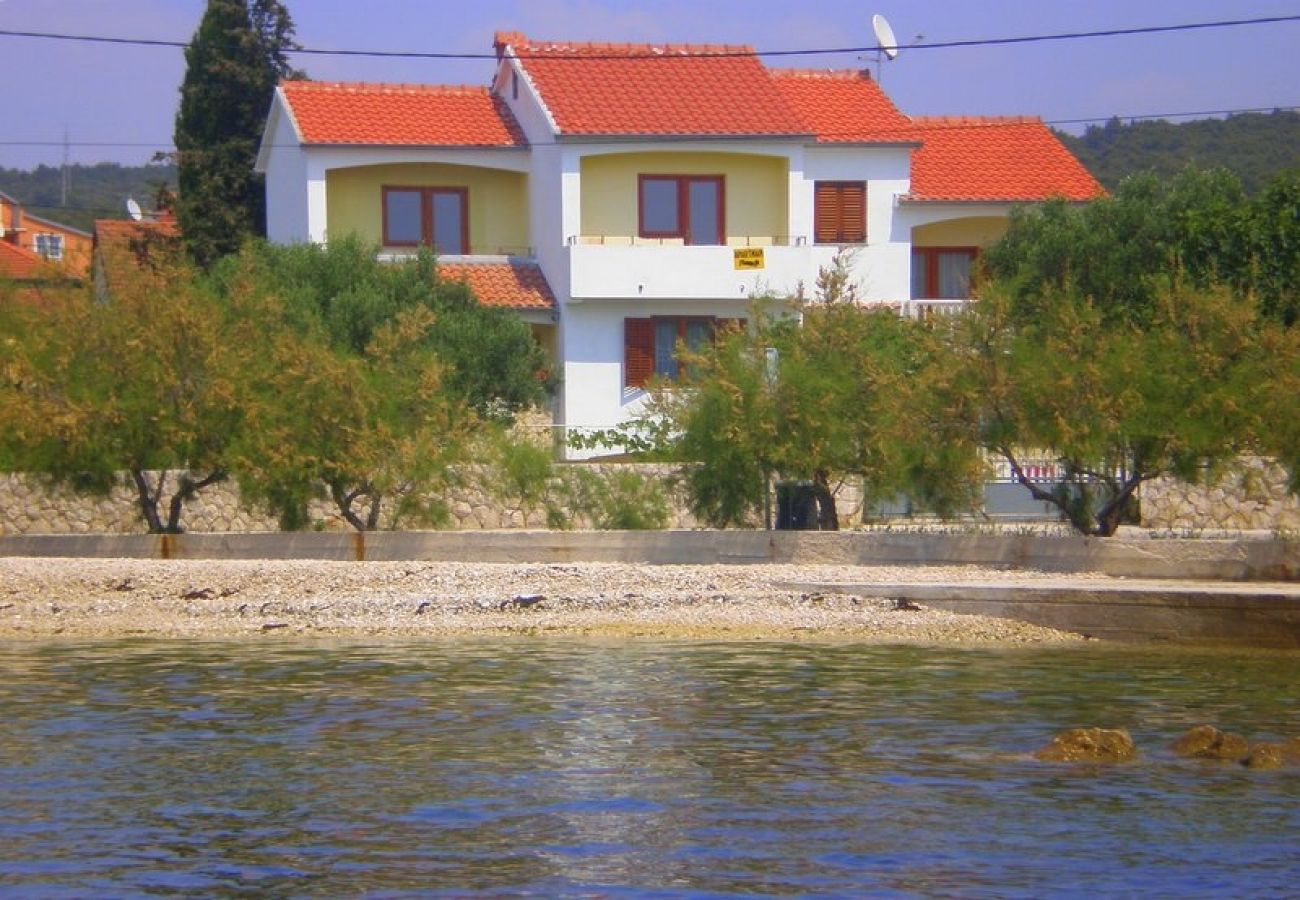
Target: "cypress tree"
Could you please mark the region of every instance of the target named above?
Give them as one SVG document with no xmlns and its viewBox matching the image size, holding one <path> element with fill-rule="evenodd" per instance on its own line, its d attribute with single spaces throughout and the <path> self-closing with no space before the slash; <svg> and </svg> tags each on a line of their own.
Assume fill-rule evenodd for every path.
<svg viewBox="0 0 1300 900">
<path fill-rule="evenodd" d="M 253 169 L 262 131 L 278 80 L 295 75 L 285 54 L 295 48 L 291 16 L 278 0 L 208 0 L 206 11 L 186 52 L 187 67 L 173 136 L 178 153 L 179 198 L 177 212 L 187 249 L 198 264 L 206 268 L 219 257 L 236 251 L 247 237 L 265 233 L 265 204 L 263 180 Z"/>
</svg>

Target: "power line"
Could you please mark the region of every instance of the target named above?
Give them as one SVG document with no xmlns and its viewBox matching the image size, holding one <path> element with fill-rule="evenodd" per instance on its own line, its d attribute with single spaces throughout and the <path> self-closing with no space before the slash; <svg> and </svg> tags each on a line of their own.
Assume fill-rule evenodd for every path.
<svg viewBox="0 0 1300 900">
<path fill-rule="evenodd" d="M 1113 119 L 1130 122 L 1182 118 L 1225 116 L 1299 111 L 1300 104 L 1277 105 L 1210 110 L 1140 114 L 1113 114 L 1091 117 L 1046 119 L 1042 120 L 1045 125 L 1084 124 L 1109 121 Z M 71 147 L 156 148 L 163 146 L 171 146 L 171 138 L 162 141 L 152 142 L 72 141 L 65 142 Z M 17 147 L 61 147 L 66 143 L 62 140 L 0 140 L 0 146 Z M 958 121 L 946 126 L 951 128 L 984 127 L 980 122 L 963 123 Z M 286 147 L 299 145 L 271 145 L 275 147 Z M 539 146 L 540 142 L 534 142 L 530 146 Z M 823 133 L 832 136 L 836 133 Z M 932 124 L 927 127 L 937 127 Z"/>
<path fill-rule="evenodd" d="M 926 42 L 899 45 L 899 49 L 916 50 L 945 49 L 1101 38 L 1191 31 L 1300 21 L 1298 14 L 1293 15 L 1061 33 L 1012 37 Z M 613 54 L 585 53 L 581 55 L 562 56 L 550 51 L 532 52 L 515 50 L 515 55 L 520 59 L 543 58 L 549 60 L 654 59 L 658 60 L 709 57 L 786 57 L 874 52 L 881 48 L 874 46 L 757 51 L 734 49 L 693 52 L 689 56 L 663 53 L 633 53 Z M 456 60 L 496 59 L 496 52 L 394 51 L 304 48 L 299 47 L 285 52 L 305 55 Z M 187 49 L 190 43 L 183 41 L 68 34 L 64 33 L 0 30 L 0 37 L 10 37 L 181 49 Z"/>
</svg>

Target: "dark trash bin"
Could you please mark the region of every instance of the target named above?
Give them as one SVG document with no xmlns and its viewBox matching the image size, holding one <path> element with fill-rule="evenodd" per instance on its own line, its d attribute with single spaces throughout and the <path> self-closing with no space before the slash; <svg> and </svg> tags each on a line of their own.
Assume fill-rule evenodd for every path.
<svg viewBox="0 0 1300 900">
<path fill-rule="evenodd" d="M 810 481 L 783 481 L 776 484 L 777 513 L 775 527 L 779 530 L 815 530 L 819 529 L 818 505 L 814 484 Z"/>
</svg>

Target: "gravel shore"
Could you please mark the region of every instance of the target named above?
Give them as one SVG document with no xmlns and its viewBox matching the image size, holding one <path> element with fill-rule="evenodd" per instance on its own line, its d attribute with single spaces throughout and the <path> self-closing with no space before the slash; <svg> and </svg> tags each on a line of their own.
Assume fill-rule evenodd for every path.
<svg viewBox="0 0 1300 900">
<path fill-rule="evenodd" d="M 965 567 L 863 567 L 788 565 L 716 566 L 649 566 L 618 564 L 495 564 L 412 562 L 240 561 L 180 561 L 97 559 L 0 558 L 0 638 L 156 636 L 210 638 L 281 635 L 318 636 L 437 636 L 521 634 L 710 639 L 850 639 L 862 641 L 961 644 L 1075 643 L 1079 636 L 1008 620 L 953 614 L 873 596 L 866 587 L 859 596 L 793 593 L 780 582 L 896 583 L 903 581 L 1025 583 L 1049 576 Z"/>
</svg>

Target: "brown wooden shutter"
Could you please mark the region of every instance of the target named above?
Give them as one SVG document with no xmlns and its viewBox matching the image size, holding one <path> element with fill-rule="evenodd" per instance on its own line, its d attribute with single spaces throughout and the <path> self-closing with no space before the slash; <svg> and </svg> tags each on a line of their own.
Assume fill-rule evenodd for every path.
<svg viewBox="0 0 1300 900">
<path fill-rule="evenodd" d="M 814 201 L 814 243 L 838 243 L 840 216 L 840 195 L 835 182 L 816 182 Z"/>
<path fill-rule="evenodd" d="M 865 182 L 816 182 L 814 192 L 814 243 L 831 244 L 864 243 L 866 239 L 865 214 Z"/>
<path fill-rule="evenodd" d="M 624 343 L 625 347 L 624 386 L 631 388 L 642 388 L 654 374 L 654 332 L 651 318 L 627 318 L 623 321 L 625 326 Z"/>
<path fill-rule="evenodd" d="M 865 183 L 845 183 L 840 186 L 840 243 L 864 243 L 866 239 Z"/>
</svg>

